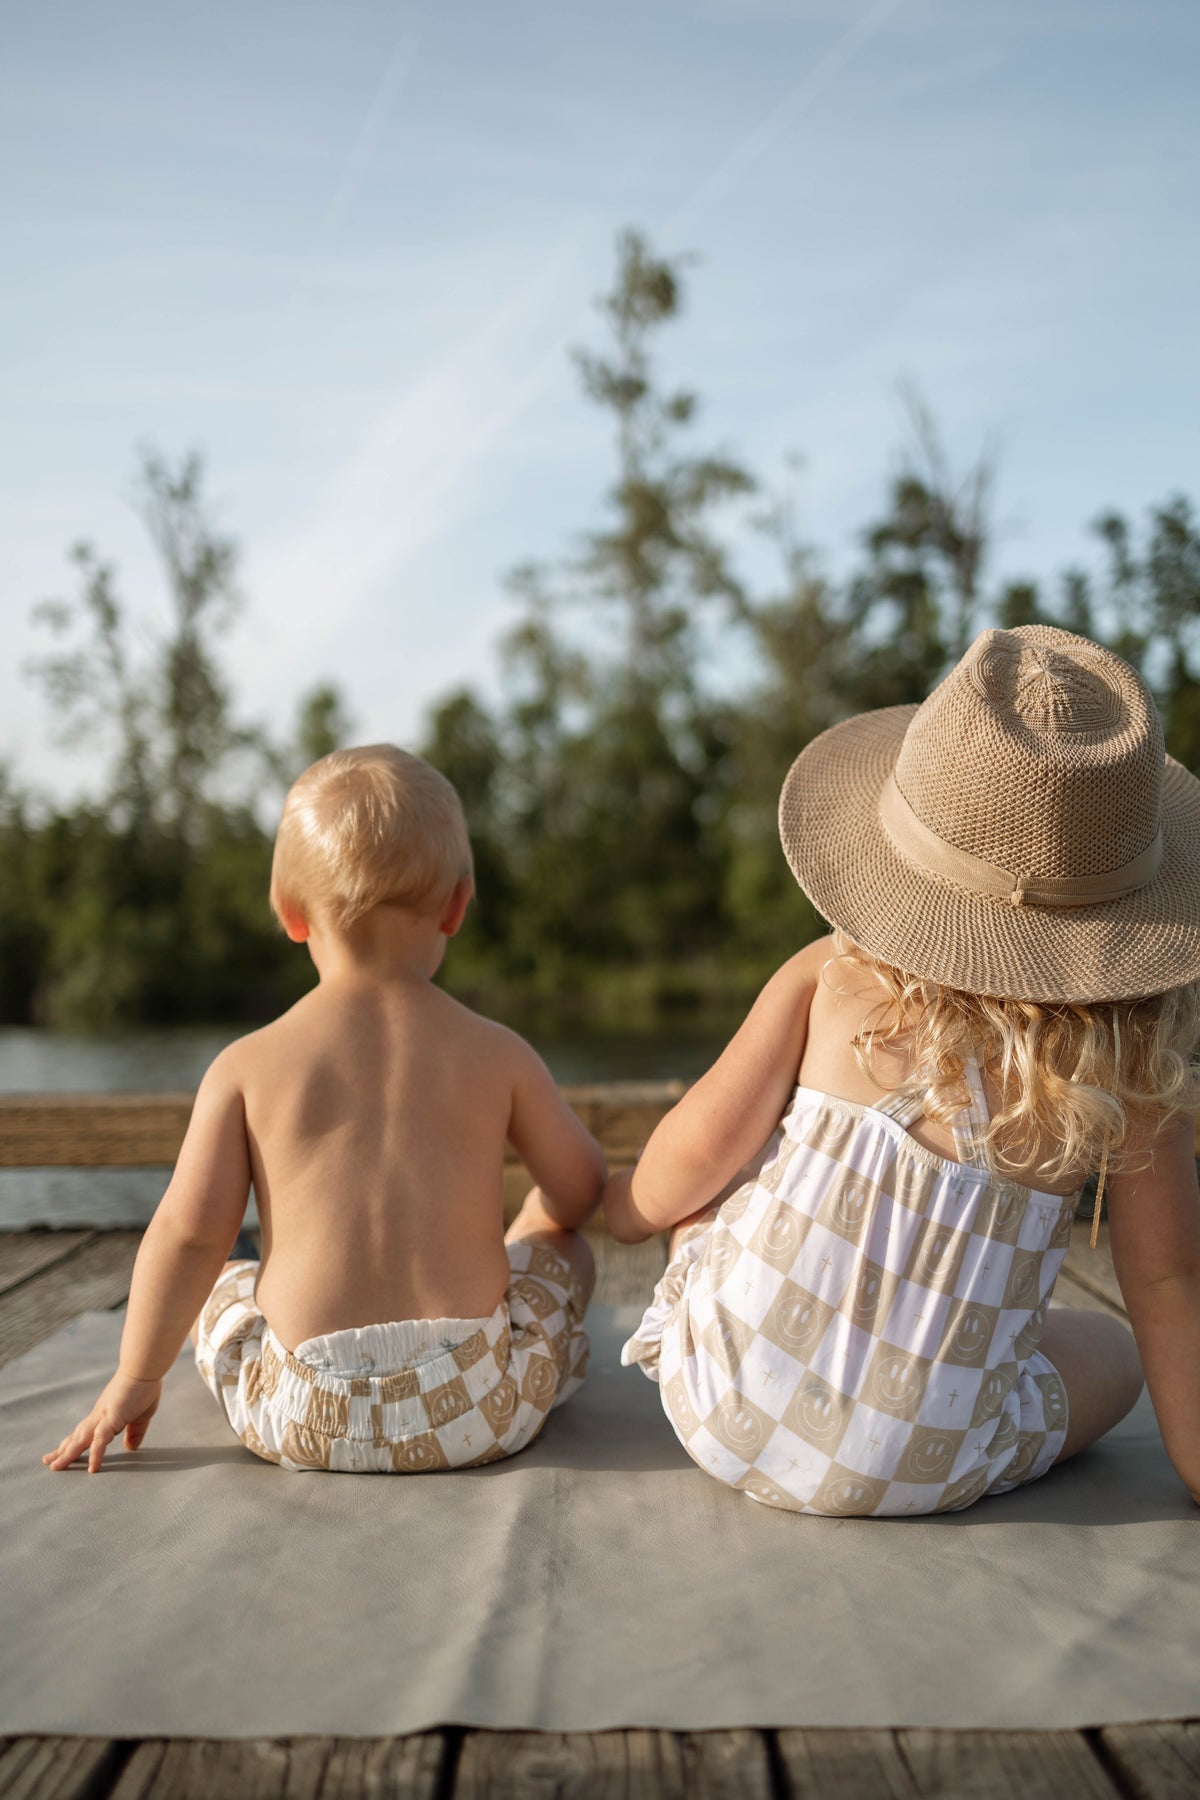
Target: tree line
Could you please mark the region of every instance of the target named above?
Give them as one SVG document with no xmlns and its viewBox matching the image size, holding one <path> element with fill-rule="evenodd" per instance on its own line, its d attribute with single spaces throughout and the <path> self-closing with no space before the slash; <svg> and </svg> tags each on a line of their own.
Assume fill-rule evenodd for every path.
<svg viewBox="0 0 1200 1800">
<path fill-rule="evenodd" d="M 602 342 L 575 354 L 583 394 L 612 424 L 613 472 L 597 521 L 557 560 L 525 564 L 509 577 L 515 621 L 501 642 L 499 699 L 460 688 L 433 707 L 420 748 L 459 788 L 475 843 L 478 900 L 445 968 L 448 985 L 484 1006 L 626 1023 L 698 1006 L 728 1013 L 742 1005 L 772 966 L 823 928 L 787 872 L 774 829 L 779 784 L 794 755 L 820 730 L 855 711 L 921 700 L 984 624 L 1056 623 L 1107 643 L 1142 670 L 1160 701 L 1171 754 L 1200 769 L 1200 526 L 1186 497 L 1170 496 L 1138 524 L 1110 509 L 1094 520 L 1095 566 L 1070 568 L 1050 580 L 992 581 L 994 464 L 988 454 L 953 472 L 927 409 L 907 395 L 908 434 L 879 517 L 863 530 L 850 571 L 832 576 L 798 528 L 797 471 L 773 485 L 723 449 L 701 446 L 698 395 L 663 380 L 658 347 L 685 304 L 684 265 L 630 231 L 620 238 L 613 285 L 601 300 Z M 265 1018 L 305 989 L 312 971 L 275 930 L 265 907 L 271 845 L 261 806 L 310 761 L 348 737 L 347 705 L 329 685 L 303 695 L 286 738 L 235 716 L 222 638 L 240 610 L 235 547 L 212 526 L 195 455 L 174 466 L 150 451 L 141 463 L 141 500 L 170 601 L 170 630 L 148 645 L 119 596 L 114 572 L 87 546 L 76 549 L 77 595 L 38 610 L 54 641 L 34 670 L 62 735 L 104 769 L 99 797 L 62 808 L 28 794 L 9 771 L 0 782 L 0 1019 L 83 1026 Z"/>
</svg>

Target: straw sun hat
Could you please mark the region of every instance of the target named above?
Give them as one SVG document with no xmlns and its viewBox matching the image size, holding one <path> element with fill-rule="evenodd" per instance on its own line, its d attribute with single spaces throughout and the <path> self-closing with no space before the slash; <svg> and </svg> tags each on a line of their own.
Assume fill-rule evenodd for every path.
<svg viewBox="0 0 1200 1800">
<path fill-rule="evenodd" d="M 791 870 L 818 910 L 866 951 L 909 972 L 968 992 L 1046 1002 L 1114 1000 L 1146 996 L 1200 978 L 1200 782 L 1164 753 L 1161 723 L 1146 684 L 1124 660 L 1085 639 L 1045 625 L 985 631 L 922 705 L 889 708 L 855 717 L 817 737 L 796 759 L 783 786 L 779 812 L 781 839 Z"/>
</svg>

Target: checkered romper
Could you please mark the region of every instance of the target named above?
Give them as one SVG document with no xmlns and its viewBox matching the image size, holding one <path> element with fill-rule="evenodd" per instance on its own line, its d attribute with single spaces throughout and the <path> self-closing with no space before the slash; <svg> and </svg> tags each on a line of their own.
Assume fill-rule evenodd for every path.
<svg viewBox="0 0 1200 1800">
<path fill-rule="evenodd" d="M 970 1163 L 988 1119 L 978 1066 L 966 1070 L 970 1101 L 955 1122 L 956 1163 L 917 1145 L 904 1128 L 922 1113 L 921 1097 L 895 1096 L 867 1108 L 800 1086 L 752 1176 L 685 1233 L 623 1358 L 659 1382 L 666 1414 L 689 1454 L 707 1473 L 771 1506 L 831 1515 L 909 1515 L 962 1508 L 1044 1474 L 1063 1446 L 1067 1421 L 1066 1389 L 1039 1345 L 1052 1290 L 1067 1250 L 1076 1200 L 1026 1189 Z"/>
<path fill-rule="evenodd" d="M 343 1372 L 285 1349 L 262 1314 L 255 1296 L 258 1262 L 231 1263 L 219 1278 L 200 1317 L 195 1357 L 198 1369 L 246 1449 L 290 1471 L 413 1473 L 474 1466 L 515 1454 L 534 1440 L 551 1410 L 579 1390 L 586 1370 L 589 1344 L 582 1322 L 585 1304 L 579 1279 L 564 1258 L 547 1245 L 519 1241 L 506 1246 L 511 1276 L 506 1294 L 489 1318 L 472 1321 L 416 1321 L 372 1327 L 307 1342 L 321 1348 L 352 1338 L 360 1346 L 440 1340 L 408 1367 L 404 1361 Z"/>
</svg>

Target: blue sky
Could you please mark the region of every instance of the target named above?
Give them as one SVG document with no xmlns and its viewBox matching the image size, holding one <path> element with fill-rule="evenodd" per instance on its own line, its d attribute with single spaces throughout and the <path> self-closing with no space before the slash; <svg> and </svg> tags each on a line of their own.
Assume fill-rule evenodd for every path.
<svg viewBox="0 0 1200 1800">
<path fill-rule="evenodd" d="M 597 335 L 590 304 L 609 279 L 618 228 L 636 222 L 662 250 L 700 253 L 667 363 L 704 398 L 698 441 L 726 446 L 769 475 L 790 450 L 804 453 L 803 527 L 837 569 L 882 498 L 901 434 L 898 381 L 917 384 L 962 463 L 990 436 L 1000 445 L 998 572 L 1044 574 L 1091 555 L 1084 526 L 1108 502 L 1136 513 L 1173 490 L 1200 491 L 1200 362 L 1196 354 L 1199 11 L 1187 0 L 874 0 L 682 0 L 405 4 L 209 0 L 203 8 L 65 3 L 8 10 L 0 29 L 0 188 L 6 268 L 0 291 L 0 604 L 9 647 L 0 674 L 0 751 L 24 777 L 67 790 L 86 782 L 87 765 L 51 749 L 45 708 L 21 671 L 41 646 L 27 619 L 34 600 L 70 589 L 64 550 L 81 535 L 118 563 L 124 593 L 151 625 L 162 603 L 149 549 L 130 503 L 137 442 L 204 449 L 219 519 L 242 543 L 247 614 L 230 643 L 242 708 L 282 726 L 302 688 L 330 676 L 345 689 L 360 737 L 414 740 L 430 700 L 463 681 L 494 691 L 497 641 L 510 616 L 500 577 L 517 560 L 553 555 L 594 518 L 611 459 L 605 422 L 581 401 L 567 349 Z"/>
</svg>

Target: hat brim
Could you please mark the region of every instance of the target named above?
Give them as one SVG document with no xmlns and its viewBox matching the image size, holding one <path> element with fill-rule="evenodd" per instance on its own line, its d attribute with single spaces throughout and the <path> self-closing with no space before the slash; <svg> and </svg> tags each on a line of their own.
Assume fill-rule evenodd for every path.
<svg viewBox="0 0 1200 1800">
<path fill-rule="evenodd" d="M 792 873 L 821 914 L 867 952 L 897 967 L 962 991 L 1039 1002 L 1096 1001 L 1141 998 L 1200 979 L 1200 782 L 1171 757 L 1166 759 L 1162 813 L 1164 852 L 1160 870 L 1149 884 L 1117 900 L 1085 907 L 1018 905 L 953 886 L 911 863 L 896 847 L 879 821 L 879 799 L 917 707 L 904 705 L 857 716 L 821 734 L 798 755 L 783 785 L 779 809 L 780 836 Z"/>
</svg>

